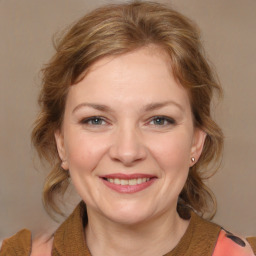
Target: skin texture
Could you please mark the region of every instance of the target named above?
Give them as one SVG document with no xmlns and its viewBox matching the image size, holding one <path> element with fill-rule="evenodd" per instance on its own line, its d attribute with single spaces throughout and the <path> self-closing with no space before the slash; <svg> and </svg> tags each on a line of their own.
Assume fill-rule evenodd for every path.
<svg viewBox="0 0 256 256">
<path fill-rule="evenodd" d="M 101 59 L 92 66 L 89 72 L 79 83 L 72 85 L 68 94 L 62 128 L 55 135 L 60 157 L 63 161 L 62 167 L 69 171 L 75 188 L 87 205 L 89 222 L 85 230 L 87 243 L 93 255 L 101 255 L 105 248 L 110 255 L 161 255 L 171 250 L 178 242 L 188 226 L 188 221 L 181 220 L 176 211 L 176 207 L 179 194 L 185 184 L 189 169 L 193 164 L 190 157 L 198 159 L 201 153 L 205 137 L 205 133 L 194 127 L 189 98 L 187 92 L 175 79 L 172 73 L 169 59 L 161 50 L 154 46 L 150 46 L 116 57 L 109 57 Z M 134 174 L 146 174 L 156 177 L 151 185 L 140 191 L 133 193 L 120 193 L 110 188 L 104 184 L 102 177 L 116 173 L 129 175 Z M 156 243 L 148 245 L 149 239 L 153 239 Z"/>
</svg>

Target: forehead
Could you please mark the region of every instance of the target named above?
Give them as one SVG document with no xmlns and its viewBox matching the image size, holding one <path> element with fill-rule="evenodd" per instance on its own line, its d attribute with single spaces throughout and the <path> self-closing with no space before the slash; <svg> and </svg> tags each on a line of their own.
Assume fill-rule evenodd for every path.
<svg viewBox="0 0 256 256">
<path fill-rule="evenodd" d="M 98 61 L 93 65 L 91 67 L 84 77 L 79 83 L 72 85 L 68 96 L 69 100 L 84 101 L 88 100 L 110 102 L 108 103 L 118 102 L 121 104 L 130 102 L 132 104 L 137 100 L 143 104 L 147 104 L 156 101 L 161 101 L 174 100 L 179 101 L 181 105 L 188 104 L 188 98 L 187 91 L 179 83 L 172 73 L 171 61 L 165 52 L 158 47 L 153 46 L 144 48 L 118 56 L 111 56 L 103 58 Z"/>
<path fill-rule="evenodd" d="M 167 53 L 162 47 L 152 44 L 140 48 L 136 49 L 127 53 L 122 54 L 118 55 L 112 55 L 104 57 L 95 62 L 92 66 L 90 66 L 85 76 L 87 76 L 93 72 L 95 72 L 100 69 L 102 71 L 107 71 L 107 69 L 111 69 L 110 74 L 113 69 L 113 73 L 115 72 L 113 68 L 115 66 L 117 67 L 127 69 L 125 71 L 128 75 L 128 70 L 135 71 L 131 67 L 131 63 L 138 68 L 141 66 L 146 72 L 152 65 L 145 65 L 145 60 L 150 62 L 147 64 L 152 64 L 152 60 L 157 64 L 162 64 L 158 67 L 166 71 L 170 72 L 172 77 L 171 59 Z M 126 68 L 129 66 L 129 69 Z M 154 68 L 156 68 L 156 64 L 155 66 Z"/>
</svg>

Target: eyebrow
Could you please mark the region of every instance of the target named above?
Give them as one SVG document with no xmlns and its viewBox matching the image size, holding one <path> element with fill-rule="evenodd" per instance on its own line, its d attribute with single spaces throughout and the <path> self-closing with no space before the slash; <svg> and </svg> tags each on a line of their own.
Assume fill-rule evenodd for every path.
<svg viewBox="0 0 256 256">
<path fill-rule="evenodd" d="M 72 113 L 76 112 L 79 109 L 84 107 L 88 107 L 104 112 L 113 112 L 110 107 L 107 106 L 102 104 L 90 103 L 82 103 L 78 105 L 73 109 Z"/>
<path fill-rule="evenodd" d="M 144 111 L 146 112 L 159 109 L 165 107 L 169 105 L 174 105 L 182 111 L 184 111 L 183 106 L 178 103 L 174 101 L 170 100 L 172 101 L 170 101 L 151 103 L 149 104 L 144 107 Z"/>
<path fill-rule="evenodd" d="M 143 111 L 147 112 L 159 109 L 165 107 L 169 105 L 174 105 L 182 111 L 184 111 L 183 107 L 181 105 L 174 101 L 164 101 L 166 102 L 162 102 L 150 103 L 143 107 Z M 92 108 L 103 112 L 115 112 L 108 106 L 103 104 L 91 103 L 86 103 L 86 102 L 78 105 L 73 109 L 72 114 L 81 108 L 86 107 Z"/>
</svg>

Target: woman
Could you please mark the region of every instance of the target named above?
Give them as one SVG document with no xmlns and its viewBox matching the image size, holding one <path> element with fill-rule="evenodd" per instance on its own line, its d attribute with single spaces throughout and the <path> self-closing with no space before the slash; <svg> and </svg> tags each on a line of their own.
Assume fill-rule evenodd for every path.
<svg viewBox="0 0 256 256">
<path fill-rule="evenodd" d="M 132 3 L 106 6 L 89 13 L 75 24 L 57 44 L 56 53 L 44 71 L 43 87 L 39 99 L 41 109 L 32 134 L 32 140 L 40 156 L 51 163 L 52 169 L 45 183 L 43 196 L 46 209 L 59 214 L 63 214 L 57 204 L 58 196 L 63 195 L 71 181 L 82 200 L 73 213 L 57 230 L 49 239 L 31 241 L 31 233 L 26 230 L 21 231 L 11 238 L 4 241 L 0 255 L 169 255 L 227 255 L 255 255 L 255 238 L 241 239 L 218 226 L 200 217 L 211 219 L 215 211 L 215 197 L 203 182 L 216 170 L 222 153 L 223 136 L 221 130 L 211 117 L 210 104 L 214 92 L 221 94 L 221 88 L 213 72 L 205 59 L 197 29 L 191 21 L 175 11 L 160 4 L 149 2 L 134 2 Z"/>
</svg>

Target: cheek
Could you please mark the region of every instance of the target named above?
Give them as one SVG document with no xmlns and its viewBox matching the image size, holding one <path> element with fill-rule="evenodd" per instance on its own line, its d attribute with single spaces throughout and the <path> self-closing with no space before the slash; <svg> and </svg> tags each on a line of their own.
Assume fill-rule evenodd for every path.
<svg viewBox="0 0 256 256">
<path fill-rule="evenodd" d="M 102 142 L 103 143 L 99 143 L 99 140 L 95 138 L 95 139 L 91 136 L 86 136 L 83 134 L 79 136 L 73 136 L 68 139 L 68 144 L 66 145 L 67 153 L 67 157 L 69 165 L 70 172 L 92 172 L 104 154 L 106 150 L 106 144 Z"/>
<path fill-rule="evenodd" d="M 190 144 L 191 138 L 185 133 L 177 133 L 173 134 L 166 134 L 166 136 L 158 137 L 157 144 L 156 141 L 152 147 L 151 145 L 151 150 L 152 154 L 157 161 L 161 168 L 167 171 L 169 170 L 173 172 L 176 171 L 182 171 L 180 170 L 188 171 L 190 160 L 191 142 Z"/>
</svg>

